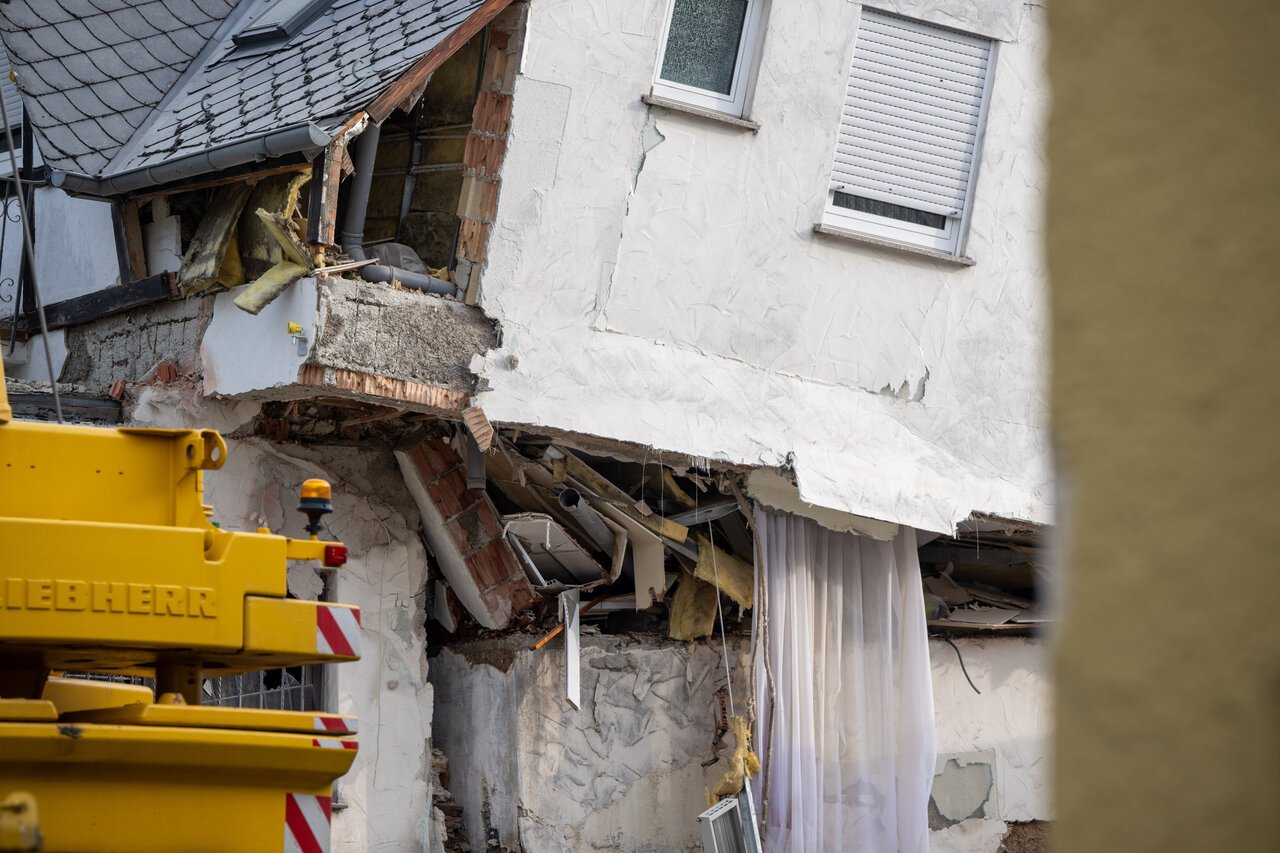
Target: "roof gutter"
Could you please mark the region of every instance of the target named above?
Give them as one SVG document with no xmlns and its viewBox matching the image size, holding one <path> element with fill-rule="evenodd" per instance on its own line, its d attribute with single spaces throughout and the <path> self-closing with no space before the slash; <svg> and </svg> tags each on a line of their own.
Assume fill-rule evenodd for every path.
<svg viewBox="0 0 1280 853">
<path fill-rule="evenodd" d="M 315 153 L 330 143 L 331 137 L 312 121 L 227 144 L 158 164 L 99 178 L 58 170 L 51 171 L 51 185 L 70 194 L 107 198 L 268 159 L 298 153 Z"/>
</svg>

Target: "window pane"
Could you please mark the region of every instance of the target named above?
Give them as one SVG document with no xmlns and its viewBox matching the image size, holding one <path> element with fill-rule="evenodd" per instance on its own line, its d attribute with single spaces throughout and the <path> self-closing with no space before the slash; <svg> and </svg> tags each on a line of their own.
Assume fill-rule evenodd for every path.
<svg viewBox="0 0 1280 853">
<path fill-rule="evenodd" d="M 946 216 L 908 207 L 836 191 L 832 202 L 837 206 L 856 211 L 890 218 L 906 222 L 944 230 L 946 226 Z"/>
<path fill-rule="evenodd" d="M 748 4 L 747 0 L 675 0 L 661 74 L 661 79 L 727 95 L 730 94 Z"/>
</svg>

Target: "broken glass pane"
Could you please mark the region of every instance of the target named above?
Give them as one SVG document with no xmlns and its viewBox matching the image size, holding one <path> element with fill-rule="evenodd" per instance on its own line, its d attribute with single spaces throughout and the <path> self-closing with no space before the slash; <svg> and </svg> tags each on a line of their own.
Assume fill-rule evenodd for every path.
<svg viewBox="0 0 1280 853">
<path fill-rule="evenodd" d="M 730 94 L 748 2 L 744 0 L 675 0 L 662 68 L 661 79 L 727 95 Z"/>
</svg>

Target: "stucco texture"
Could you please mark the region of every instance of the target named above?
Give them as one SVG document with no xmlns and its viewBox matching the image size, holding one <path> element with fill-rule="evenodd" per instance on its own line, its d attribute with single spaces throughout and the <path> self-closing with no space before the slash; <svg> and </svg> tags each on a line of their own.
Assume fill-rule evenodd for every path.
<svg viewBox="0 0 1280 853">
<path fill-rule="evenodd" d="M 506 849 L 534 851 L 605 850 L 664 853 L 701 851 L 696 816 L 705 809 L 707 792 L 726 770 L 734 742 L 731 734 L 717 750 L 713 746 L 719 714 L 716 691 L 726 683 L 720 648 L 710 646 L 586 634 L 581 644 L 581 709 L 574 709 L 565 698 L 565 651 L 561 640 L 531 652 L 529 638 L 513 637 L 452 647 L 432 659 L 430 676 L 437 696 L 435 743 L 450 759 L 450 790 L 466 807 L 466 831 L 473 850 L 486 849 L 486 831 Z M 745 671 L 747 642 L 739 640 L 730 649 L 739 714 L 751 689 Z"/>
<path fill-rule="evenodd" d="M 1275 517 L 1280 469 L 1280 386 L 1268 372 L 1280 363 L 1280 289 L 1275 285 L 1280 253 L 1270 210 L 1280 192 L 1280 160 L 1274 151 L 1280 108 L 1275 46 L 1280 43 L 1280 6 L 1269 0 L 1233 0 L 1209 7 L 1187 1 L 1120 3 L 1081 0 L 1050 5 L 1054 110 L 1050 133 L 1049 255 L 1053 314 L 1053 421 L 1064 473 L 1066 590 L 1057 665 L 1057 851 L 1273 851 L 1274 819 L 1280 792 L 1280 624 L 1275 611 Z"/>
<path fill-rule="evenodd" d="M 749 116 L 761 126 L 758 133 L 642 104 L 656 60 L 663 8 L 659 0 L 627 4 L 541 0 L 530 5 L 528 44 L 517 89 L 499 210 L 481 292 L 483 308 L 502 323 L 503 342 L 477 365 L 490 389 L 479 398 L 490 418 L 594 434 L 736 463 L 762 465 L 794 463 L 802 495 L 812 503 L 943 532 L 975 510 L 1042 521 L 1048 519 L 1050 498 L 1042 392 L 1041 127 L 1045 106 L 1041 9 L 1008 2 L 899 2 L 900 11 L 1010 41 L 999 44 L 967 253 L 977 262 L 971 268 L 813 233 L 826 201 L 841 106 L 860 5 L 801 0 L 769 13 Z"/>
</svg>

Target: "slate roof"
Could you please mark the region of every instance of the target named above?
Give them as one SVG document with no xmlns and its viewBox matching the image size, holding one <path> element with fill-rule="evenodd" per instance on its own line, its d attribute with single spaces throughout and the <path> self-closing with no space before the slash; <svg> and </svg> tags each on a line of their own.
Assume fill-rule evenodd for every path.
<svg viewBox="0 0 1280 853">
<path fill-rule="evenodd" d="M 140 127 L 236 4 L 233 0 L 14 0 L 0 7 L 1 32 L 45 160 L 53 168 L 96 176 Z"/>
<path fill-rule="evenodd" d="M 81 0 L 16 0 L 0 7 L 0 30 L 14 60 L 20 84 L 51 167 L 84 175 L 107 178 L 166 163 L 235 142 L 312 122 L 330 135 L 481 6 L 485 0 L 337 0 L 284 44 L 264 49 L 236 49 L 231 37 L 265 9 L 273 0 Z"/>
</svg>

